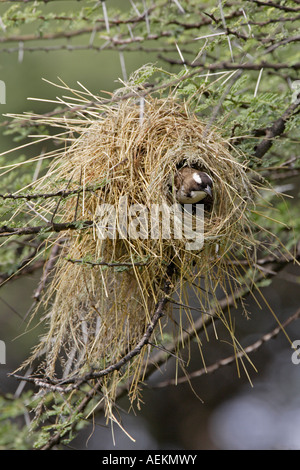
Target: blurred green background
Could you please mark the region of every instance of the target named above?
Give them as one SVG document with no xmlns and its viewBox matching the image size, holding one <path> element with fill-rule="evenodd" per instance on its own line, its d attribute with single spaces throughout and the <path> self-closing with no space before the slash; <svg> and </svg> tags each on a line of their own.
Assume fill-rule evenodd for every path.
<svg viewBox="0 0 300 470">
<path fill-rule="evenodd" d="M 22 113 L 27 111 L 46 112 L 53 109 L 53 104 L 36 101 L 29 101 L 28 98 L 54 99 L 64 92 L 42 80 L 45 79 L 55 83 L 59 83 L 58 78 L 62 79 L 68 86 L 78 88 L 78 81 L 91 91 L 96 94 L 102 90 L 111 91 L 121 86 L 117 79 L 124 79 L 120 62 L 119 52 L 105 49 L 100 53 L 94 50 L 60 50 L 47 52 L 43 51 L 22 51 L 22 43 L 6 43 L 1 53 L 0 70 L 0 79 L 6 83 L 6 104 L 1 104 L 1 122 L 7 119 L 3 114 L 8 113 Z M 86 2 L 73 2 L 61 0 L 47 3 L 39 2 L 37 8 L 41 11 L 41 15 L 51 13 L 62 14 L 72 8 L 73 15 L 82 8 Z M 127 76 L 147 62 L 159 62 L 155 54 L 144 54 L 140 52 L 124 52 L 124 56 Z M 51 46 L 64 44 L 73 46 L 84 45 L 88 46 L 91 40 L 92 32 L 72 38 L 71 42 L 66 39 L 59 39 L 51 41 Z M 131 8 L 129 0 L 108 0 L 109 11 L 122 10 L 127 10 Z M 21 30 L 16 28 L 19 34 L 38 34 L 37 22 L 22 25 Z M 1 135 L 0 152 L 11 148 L 12 144 L 11 139 Z M 25 47 L 47 47 L 44 41 L 33 40 L 26 43 Z M 11 5 L 8 1 L 6 4 L 0 4 L 0 18 Z M 101 2 L 98 3 L 99 16 L 103 17 Z M 65 22 L 61 21 L 61 31 L 63 32 Z M 97 45 L 97 38 L 92 43 Z M 12 49 L 17 51 L 10 53 Z M 41 19 L 40 24 L 44 24 Z M 24 8 L 21 4 L 20 9 Z"/>
</svg>

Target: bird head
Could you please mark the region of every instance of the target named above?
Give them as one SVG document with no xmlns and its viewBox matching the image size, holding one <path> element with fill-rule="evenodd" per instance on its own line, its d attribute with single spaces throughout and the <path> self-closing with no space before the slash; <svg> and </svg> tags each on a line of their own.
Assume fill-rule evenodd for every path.
<svg viewBox="0 0 300 470">
<path fill-rule="evenodd" d="M 213 182 L 211 177 L 207 173 L 188 167 L 184 167 L 177 171 L 174 179 L 174 183 L 176 192 L 176 198 L 179 203 L 184 204 L 192 204 L 200 202 L 208 196 L 212 197 L 212 190 Z"/>
</svg>

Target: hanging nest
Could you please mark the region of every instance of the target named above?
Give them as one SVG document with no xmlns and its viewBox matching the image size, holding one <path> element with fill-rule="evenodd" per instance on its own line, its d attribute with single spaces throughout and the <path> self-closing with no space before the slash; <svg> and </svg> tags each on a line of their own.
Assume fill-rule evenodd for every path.
<svg viewBox="0 0 300 470">
<path fill-rule="evenodd" d="M 187 324 L 194 325 L 187 298 L 192 289 L 202 318 L 218 317 L 229 332 L 236 351 L 238 347 L 230 323 L 218 302 L 219 297 L 240 287 L 238 268 L 230 260 L 242 256 L 245 260 L 255 257 L 256 243 L 252 235 L 249 209 L 256 191 L 250 181 L 243 159 L 215 129 L 209 128 L 185 105 L 174 98 L 156 98 L 148 94 L 145 98 L 127 98 L 108 106 L 101 104 L 78 111 L 77 118 L 51 119 L 48 124 L 65 126 L 71 143 L 53 161 L 46 175 L 35 184 L 33 192 L 61 194 L 59 198 L 48 198 L 43 205 L 43 214 L 57 223 L 73 223 L 75 229 L 61 231 L 51 243 L 62 246 L 52 280 L 44 296 L 46 331 L 28 361 L 45 356 L 39 371 L 48 379 L 62 378 L 66 381 L 83 376 L 92 370 L 101 371 L 114 365 L 138 345 L 151 321 L 160 300 L 174 298 L 181 307 L 176 317 L 171 302 L 166 302 L 163 310 L 164 314 L 151 337 L 151 344 L 162 344 L 165 331 L 172 325 L 178 339 Z M 213 198 L 204 208 L 204 244 L 196 249 L 190 249 L 186 238 L 166 237 L 160 231 L 154 239 L 149 234 L 150 226 L 142 223 L 141 212 L 146 208 L 150 213 L 154 205 L 172 207 L 176 202 L 172 183 L 179 166 L 190 166 L 207 172 L 213 180 Z M 131 361 L 111 374 L 103 376 L 103 386 L 109 399 L 114 399 L 117 386 L 125 378 L 129 379 L 132 400 L 136 397 L 139 383 L 151 354 L 150 347 L 143 347 Z M 124 236 L 124 214 L 131 212 L 133 206 L 135 210 L 130 229 L 137 236 Z M 165 226 L 165 218 L 159 216 L 155 219 Z M 175 218 L 171 229 L 178 225 Z"/>
</svg>

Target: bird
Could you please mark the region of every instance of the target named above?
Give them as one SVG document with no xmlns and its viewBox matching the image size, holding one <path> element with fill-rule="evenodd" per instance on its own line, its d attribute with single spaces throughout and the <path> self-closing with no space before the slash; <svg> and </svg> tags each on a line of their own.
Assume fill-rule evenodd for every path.
<svg viewBox="0 0 300 470">
<path fill-rule="evenodd" d="M 180 204 L 193 204 L 198 203 L 203 200 L 208 196 L 212 197 L 212 191 L 213 181 L 211 177 L 206 173 L 190 167 L 184 167 L 178 170 L 174 178 L 175 195 L 177 200 Z"/>
</svg>

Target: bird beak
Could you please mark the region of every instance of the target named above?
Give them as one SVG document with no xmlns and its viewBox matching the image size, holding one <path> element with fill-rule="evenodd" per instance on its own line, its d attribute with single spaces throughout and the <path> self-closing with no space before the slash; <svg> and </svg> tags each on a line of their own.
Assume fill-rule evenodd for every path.
<svg viewBox="0 0 300 470">
<path fill-rule="evenodd" d="M 205 189 L 204 190 L 205 194 L 206 192 L 211 198 L 212 196 L 212 192 L 210 186 L 207 185 Z"/>
</svg>

